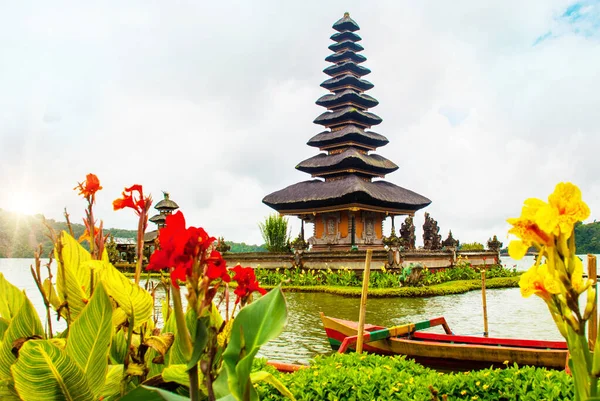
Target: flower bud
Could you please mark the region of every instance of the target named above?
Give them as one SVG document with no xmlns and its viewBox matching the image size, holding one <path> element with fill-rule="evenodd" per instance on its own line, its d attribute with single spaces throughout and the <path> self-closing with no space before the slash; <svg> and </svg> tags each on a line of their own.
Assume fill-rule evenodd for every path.
<svg viewBox="0 0 600 401">
<path fill-rule="evenodd" d="M 595 286 L 590 286 L 587 290 L 587 300 L 585 309 L 583 317 L 583 320 L 586 321 L 590 318 L 592 314 L 595 310 L 596 304 L 596 290 Z"/>
</svg>

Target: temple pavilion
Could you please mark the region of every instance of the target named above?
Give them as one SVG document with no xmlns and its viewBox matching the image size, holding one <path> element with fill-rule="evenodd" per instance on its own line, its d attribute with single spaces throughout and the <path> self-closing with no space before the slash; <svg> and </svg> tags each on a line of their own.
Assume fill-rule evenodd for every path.
<svg viewBox="0 0 600 401">
<path fill-rule="evenodd" d="M 356 32 L 360 28 L 347 12 L 343 18 L 334 23 L 333 28 L 336 32 L 331 37 L 333 43 L 328 47 L 333 53 L 324 60 L 333 63 L 322 71 L 330 77 L 320 85 L 330 92 L 318 99 L 316 104 L 328 109 L 315 119 L 314 123 L 324 126 L 326 130 L 311 138 L 306 144 L 320 149 L 321 153 L 299 163 L 296 168 L 311 175 L 314 179 L 297 183 L 265 196 L 263 202 L 283 215 L 292 215 L 314 224 L 314 235 L 308 240 L 314 250 L 383 248 L 383 220 L 398 215 L 411 215 L 430 204 L 430 200 L 414 192 L 383 180 L 385 175 L 397 170 L 398 166 L 391 161 L 372 152 L 388 143 L 388 139 L 383 135 L 370 131 L 371 127 L 381 123 L 382 119 L 368 110 L 378 105 L 378 101 L 365 93 L 375 85 L 361 77 L 371 73 L 369 69 L 361 65 L 367 59 L 359 53 L 364 49 L 358 42 L 362 39 Z"/>
</svg>

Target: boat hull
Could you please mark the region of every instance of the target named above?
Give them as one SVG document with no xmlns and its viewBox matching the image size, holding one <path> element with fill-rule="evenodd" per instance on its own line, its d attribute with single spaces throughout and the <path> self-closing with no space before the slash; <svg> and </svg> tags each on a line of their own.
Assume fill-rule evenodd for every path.
<svg viewBox="0 0 600 401">
<path fill-rule="evenodd" d="M 396 337 L 365 343 L 363 349 L 368 352 L 386 355 L 404 355 L 426 366 L 441 370 L 468 370 L 495 367 L 503 367 L 507 364 L 529 365 L 561 370 L 565 368 L 567 355 L 566 343 L 561 342 L 516 340 L 444 335 L 416 332 L 410 337 Z M 338 350 L 344 338 L 357 335 L 357 322 L 328 317 L 320 314 L 332 349 Z M 365 325 L 365 331 L 381 330 L 385 327 L 370 325 Z"/>
</svg>

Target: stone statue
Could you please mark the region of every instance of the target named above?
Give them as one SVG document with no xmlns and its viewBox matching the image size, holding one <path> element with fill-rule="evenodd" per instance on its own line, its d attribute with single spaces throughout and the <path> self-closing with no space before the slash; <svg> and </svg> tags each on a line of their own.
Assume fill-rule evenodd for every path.
<svg viewBox="0 0 600 401">
<path fill-rule="evenodd" d="M 501 260 L 500 259 L 500 249 L 502 248 L 503 244 L 503 243 L 499 241 L 496 235 L 494 235 L 492 239 L 491 237 L 487 242 L 488 249 L 496 252 L 495 261 L 496 264 L 500 264 Z"/>
<path fill-rule="evenodd" d="M 413 223 L 413 217 L 408 216 L 405 220 L 401 225 L 400 231 L 401 245 L 408 249 L 415 249 L 416 236 L 415 235 L 415 227 Z"/>
<path fill-rule="evenodd" d="M 423 231 L 424 249 L 431 250 L 437 250 L 441 249 L 441 235 L 439 235 L 439 229 L 437 221 L 430 217 L 429 213 L 425 212 L 425 222 L 423 226 Z"/>
<path fill-rule="evenodd" d="M 453 248 L 457 248 L 459 244 L 459 241 L 453 238 L 451 230 L 450 229 L 447 239 L 442 242 L 442 247 L 453 249 Z"/>
</svg>

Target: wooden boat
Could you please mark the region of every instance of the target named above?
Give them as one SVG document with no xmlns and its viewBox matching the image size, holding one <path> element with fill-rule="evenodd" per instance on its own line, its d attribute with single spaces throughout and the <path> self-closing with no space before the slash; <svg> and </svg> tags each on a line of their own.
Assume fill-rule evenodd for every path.
<svg viewBox="0 0 600 401">
<path fill-rule="evenodd" d="M 561 370 L 565 368 L 567 356 L 567 343 L 562 341 L 543 341 L 499 338 L 453 335 L 443 317 L 422 322 L 389 328 L 367 324 L 364 325 L 363 349 L 368 352 L 387 355 L 404 355 L 426 366 L 441 370 L 468 370 L 495 367 L 503 367 L 507 364 L 529 365 Z M 344 352 L 348 349 L 355 350 L 358 326 L 356 322 L 329 317 L 321 313 L 321 318 L 332 349 Z M 444 328 L 444 334 L 440 334 L 418 331 L 439 325 Z"/>
</svg>

